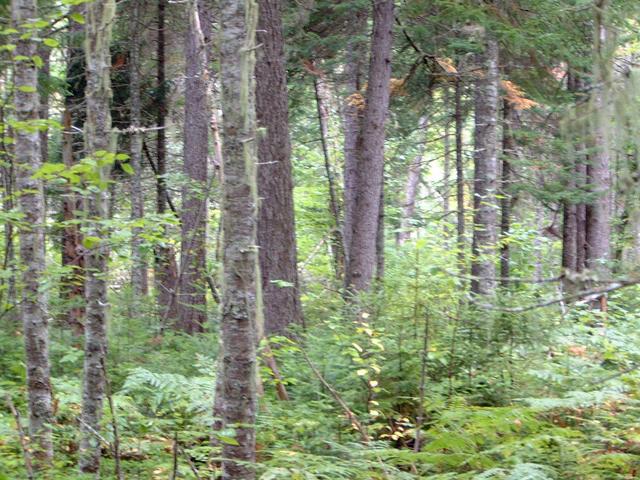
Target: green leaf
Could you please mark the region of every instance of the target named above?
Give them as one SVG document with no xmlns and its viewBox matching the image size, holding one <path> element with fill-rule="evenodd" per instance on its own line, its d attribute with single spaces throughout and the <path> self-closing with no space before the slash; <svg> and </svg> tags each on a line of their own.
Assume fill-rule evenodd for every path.
<svg viewBox="0 0 640 480">
<path fill-rule="evenodd" d="M 121 166 L 124 172 L 130 175 L 134 175 L 135 173 L 135 172 L 132 166 L 128 163 L 122 163 Z"/>
<path fill-rule="evenodd" d="M 29 85 L 20 85 L 22 86 L 18 86 L 18 90 L 28 93 L 33 93 L 37 91 L 38 90 L 34 87 Z"/>
<path fill-rule="evenodd" d="M 85 22 L 85 19 L 83 15 L 79 13 L 75 12 L 69 15 L 70 18 L 77 23 L 82 24 L 86 23 Z"/>
<path fill-rule="evenodd" d="M 44 62 L 43 60 L 40 56 L 36 55 L 35 55 L 31 57 L 31 58 L 34 64 L 37 68 L 41 68 L 44 66 Z"/>
<path fill-rule="evenodd" d="M 217 437 L 219 440 L 229 445 L 238 446 L 239 446 L 239 442 L 235 439 L 232 437 L 227 436 L 218 434 Z"/>
<path fill-rule="evenodd" d="M 87 236 L 83 238 L 83 246 L 88 249 L 89 249 L 93 248 L 101 243 L 101 238 L 93 236 Z"/>
<path fill-rule="evenodd" d="M 43 43 L 47 46 L 52 48 L 56 48 L 60 46 L 60 44 L 57 40 L 50 38 L 45 38 L 43 41 Z"/>
</svg>

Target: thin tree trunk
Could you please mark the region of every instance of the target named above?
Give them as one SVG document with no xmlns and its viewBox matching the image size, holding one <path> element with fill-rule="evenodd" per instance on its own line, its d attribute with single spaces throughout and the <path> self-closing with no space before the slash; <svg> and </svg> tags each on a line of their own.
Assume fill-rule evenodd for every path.
<svg viewBox="0 0 640 480">
<path fill-rule="evenodd" d="M 85 262 L 82 244 L 82 235 L 80 227 L 76 222 L 78 218 L 77 212 L 82 210 L 83 206 L 81 196 L 76 194 L 71 185 L 66 185 L 62 203 L 64 225 L 62 236 L 62 250 L 61 261 L 62 265 L 70 268 L 69 274 L 64 276 L 61 287 L 61 296 L 68 305 L 65 318 L 65 324 L 78 336 L 82 335 L 84 331 L 83 321 L 85 313 Z M 68 101 L 63 115 L 62 154 L 63 162 L 66 168 L 71 168 L 75 163 L 74 157 L 72 112 Z"/>
<path fill-rule="evenodd" d="M 179 279 L 178 316 L 178 327 L 183 331 L 189 333 L 203 332 L 206 321 L 206 243 L 208 191 L 208 133 L 211 116 L 208 98 L 207 60 L 196 0 L 191 0 L 189 4 L 189 21 L 186 39 L 186 63 L 184 139 L 184 173 L 189 182 L 184 186 L 182 194 L 182 208 L 181 263 Z"/>
<path fill-rule="evenodd" d="M 576 205 L 576 272 L 583 272 L 587 264 L 587 242 L 586 238 L 587 226 L 587 207 L 585 203 L 580 203 Z M 587 179 L 587 164 L 579 161 L 575 166 L 576 175 L 575 175 L 577 186 L 580 188 L 585 188 Z M 581 150 L 584 150 L 584 145 Z"/>
<path fill-rule="evenodd" d="M 45 240 L 44 235 L 45 219 L 43 185 L 41 181 L 32 177 L 41 164 L 40 137 L 38 131 L 34 129 L 16 127 L 14 134 L 15 140 L 14 158 L 16 166 L 16 179 L 20 211 L 23 215 L 20 230 L 20 255 L 22 275 L 22 296 L 20 308 L 26 352 L 27 387 L 29 414 L 29 432 L 37 469 L 46 469 L 54 458 L 51 433 L 51 422 L 53 418 L 50 376 L 48 320 L 45 311 L 46 298 L 41 286 L 45 265 Z M 14 66 L 14 80 L 16 87 L 14 94 L 15 120 L 27 123 L 39 121 L 38 77 L 37 68 L 31 60 L 16 60 Z M 12 19 L 16 29 L 38 19 L 36 0 L 13 0 L 11 5 Z M 36 45 L 31 36 L 16 39 L 15 58 L 30 58 L 36 54 Z"/>
<path fill-rule="evenodd" d="M 502 161 L 500 209 L 501 214 L 500 227 L 500 237 L 501 241 L 500 250 L 500 267 L 501 287 L 504 288 L 508 286 L 508 279 L 510 276 L 510 245 L 509 238 L 511 226 L 511 214 L 513 198 L 510 190 L 512 181 L 512 172 L 511 159 L 515 156 L 516 150 L 516 142 L 513 131 L 517 121 L 517 116 L 516 111 L 507 98 L 503 102 L 503 127 L 502 150 Z"/>
<path fill-rule="evenodd" d="M 373 31 L 371 45 L 371 55 L 362 132 L 358 148 L 357 186 L 352 221 L 352 233 L 345 278 L 347 288 L 356 292 L 369 290 L 373 279 L 376 262 L 376 242 L 379 219 L 381 190 L 383 186 L 385 124 L 389 102 L 389 84 L 390 80 L 394 14 L 394 1 L 384 0 L 373 4 Z"/>
<path fill-rule="evenodd" d="M 424 153 L 427 139 L 428 117 L 424 114 L 419 120 L 418 128 L 421 139 L 419 147 L 419 152 L 414 158 L 409 167 L 404 193 L 405 198 L 400 225 L 400 231 L 397 237 L 397 242 L 401 245 L 410 238 L 412 227 L 411 223 L 415 213 L 415 206 L 421 174 L 422 166 L 424 162 Z"/>
<path fill-rule="evenodd" d="M 380 191 L 378 221 L 378 226 L 376 234 L 376 265 L 375 278 L 378 284 L 378 287 L 382 286 L 382 283 L 384 279 L 385 257 L 385 203 L 384 179 Z"/>
<path fill-rule="evenodd" d="M 223 122 L 223 283 L 224 287 L 222 313 L 223 369 L 222 373 L 223 417 L 225 428 L 234 429 L 237 444 L 223 443 L 222 476 L 224 480 L 254 480 L 256 396 L 256 312 L 260 307 L 257 238 L 256 134 L 254 84 L 255 52 L 255 34 L 258 18 L 257 4 L 251 0 L 222 0 L 220 4 L 221 14 L 221 67 Z"/>
<path fill-rule="evenodd" d="M 131 218 L 134 222 L 144 218 L 144 193 L 141 180 L 142 170 L 142 132 L 141 80 L 140 76 L 141 60 L 141 40 L 138 34 L 141 25 L 142 9 L 141 0 L 133 0 L 133 11 L 131 16 L 130 33 L 131 45 L 129 70 L 130 78 L 130 104 L 131 130 L 130 149 L 131 153 L 130 162 L 133 172 L 131 179 Z M 131 245 L 131 283 L 136 301 L 148 294 L 148 265 L 142 248 L 143 240 L 141 236 L 143 232 L 143 227 L 133 227 Z"/>
<path fill-rule="evenodd" d="M 330 208 L 334 223 L 334 230 L 332 233 L 332 245 L 334 253 L 334 266 L 336 278 L 341 278 L 344 271 L 344 246 L 341 227 L 341 213 L 335 183 L 335 177 L 329 151 L 329 113 L 330 93 L 323 74 L 319 73 L 313 78 L 321 141 L 325 169 L 328 185 Z"/>
<path fill-rule="evenodd" d="M 366 45 L 361 39 L 366 28 L 368 17 L 368 11 L 363 8 L 356 11 L 352 20 L 352 28 L 353 34 L 346 48 L 345 77 L 346 96 L 342 110 L 344 137 L 343 151 L 344 155 L 344 163 L 343 180 L 344 184 L 343 195 L 344 215 L 342 229 L 343 246 L 345 255 L 345 268 L 348 263 L 349 253 L 353 229 L 353 219 L 356 197 L 358 166 L 358 144 L 361 133 L 364 102 L 361 92 L 364 83 L 363 79 L 364 59 L 366 55 Z"/>
<path fill-rule="evenodd" d="M 84 203 L 81 195 L 75 192 L 72 185 L 67 184 L 62 200 L 62 213 L 65 224 L 62 230 L 62 245 L 61 260 L 62 266 L 70 269 L 69 274 L 64 276 L 61 282 L 60 294 L 63 300 L 68 306 L 64 314 L 64 322 L 78 337 L 84 333 L 83 321 L 85 313 L 85 270 L 81 228 L 77 222 L 81 217 L 78 213 L 84 211 Z M 85 75 L 84 54 L 82 45 L 84 38 L 83 24 L 71 22 L 68 28 L 68 39 L 67 52 L 65 109 L 63 114 L 62 151 L 62 159 L 66 168 L 71 168 L 77 161 L 77 157 L 83 148 L 82 142 L 73 127 L 81 130 L 85 115 L 82 111 L 82 103 L 84 95 L 84 79 Z M 71 8 L 71 13 L 84 13 L 83 5 L 78 5 Z"/>
<path fill-rule="evenodd" d="M 591 97 L 593 112 L 593 137 L 595 150 L 592 156 L 588 171 L 591 190 L 598 196 L 588 207 L 587 237 L 586 242 L 588 247 L 587 266 L 605 276 L 609 273 L 611 225 L 611 199 L 609 194 L 611 186 L 609 127 L 610 129 L 610 89 L 612 65 L 611 60 L 612 56 L 611 47 L 613 35 L 607 25 L 607 18 L 608 0 L 598 0 L 596 3 L 594 41 L 594 89 Z"/>
<path fill-rule="evenodd" d="M 101 222 L 108 216 L 108 191 L 106 186 L 97 185 L 97 190 L 90 195 L 88 201 L 88 236 L 98 239 L 97 244 L 90 247 L 86 254 L 86 291 L 85 348 L 79 460 L 79 467 L 82 473 L 99 473 L 101 453 L 100 441 L 96 434 L 100 429 L 105 389 L 106 355 L 107 346 L 106 323 L 108 259 L 109 249 L 107 241 L 108 233 Z M 110 103 L 111 95 L 110 69 L 111 65 L 110 47 L 113 21 L 115 16 L 115 0 L 87 3 L 85 55 L 87 78 L 86 96 L 85 149 L 88 156 L 95 157 L 97 152 L 112 151 Z M 110 165 L 99 169 L 100 182 L 107 184 Z"/>
<path fill-rule="evenodd" d="M 299 291 L 293 198 L 293 185 L 288 115 L 288 108 L 283 29 L 281 14 L 282 3 L 278 0 L 258 0 L 259 16 L 257 40 L 261 47 L 257 52 L 256 75 L 256 108 L 258 125 L 267 130 L 258 142 L 258 194 L 260 199 L 258 229 L 258 240 L 264 309 L 265 335 L 283 335 L 290 324 L 302 324 L 302 313 Z"/>
<path fill-rule="evenodd" d="M 479 55 L 481 63 L 481 70 L 476 81 L 475 97 L 474 193 L 474 221 L 472 255 L 472 274 L 471 291 L 476 294 L 489 295 L 494 292 L 496 275 L 495 262 L 498 220 L 497 211 L 497 182 L 498 170 L 497 147 L 498 87 L 499 82 L 498 63 L 498 42 L 492 39 L 487 39 L 484 53 Z"/>
<path fill-rule="evenodd" d="M 13 222 L 4 222 L 4 258 L 2 264 L 2 269 L 9 272 L 6 282 L 2 282 L 4 289 L 1 296 L 2 300 L 1 304 L 4 312 L 16 305 L 16 282 L 15 245 L 14 238 L 15 232 Z M 14 185 L 15 181 L 14 166 L 14 160 L 13 156 L 9 150 L 6 140 L 7 136 L 14 137 L 9 129 L 4 129 L 0 134 L 0 151 L 2 155 L 3 164 L 1 168 L 3 193 L 2 203 L 4 212 L 9 212 L 13 210 L 14 206 Z M 0 107 L 0 124 L 5 124 L 6 112 L 5 107 Z"/>
<path fill-rule="evenodd" d="M 445 115 L 444 135 L 443 144 L 444 151 L 443 170 L 443 187 L 442 185 L 443 216 L 445 223 L 443 232 L 447 241 L 447 245 L 449 245 L 449 238 L 451 234 L 449 215 L 450 215 L 451 179 L 451 120 L 451 116 L 449 115 L 450 105 L 450 89 L 447 87 L 445 91 L 444 99 Z"/>
<path fill-rule="evenodd" d="M 455 162 L 456 178 L 456 238 L 457 257 L 459 268 L 463 275 L 466 269 L 465 264 L 465 252 L 466 248 L 465 229 L 465 209 L 464 198 L 465 194 L 464 189 L 465 184 L 464 171 L 463 142 L 463 121 L 464 121 L 462 109 L 462 85 L 459 76 L 455 82 L 455 111 L 454 115 L 455 123 L 455 128 L 456 158 Z"/>
<path fill-rule="evenodd" d="M 157 199 L 156 212 L 162 216 L 167 210 L 166 164 L 166 128 L 167 97 L 166 93 L 167 86 L 165 70 L 165 18 L 166 0 L 157 0 L 157 63 L 156 124 L 157 128 L 156 147 L 156 187 Z M 155 258 L 155 280 L 157 300 L 162 327 L 168 321 L 173 322 L 177 317 L 177 303 L 176 298 L 177 276 L 177 269 L 175 265 L 175 256 L 171 246 L 164 244 L 156 247 Z"/>
</svg>

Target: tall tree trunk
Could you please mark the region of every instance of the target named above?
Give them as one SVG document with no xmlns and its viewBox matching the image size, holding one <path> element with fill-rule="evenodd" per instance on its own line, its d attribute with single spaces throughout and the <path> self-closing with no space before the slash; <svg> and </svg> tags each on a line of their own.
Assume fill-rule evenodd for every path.
<svg viewBox="0 0 640 480">
<path fill-rule="evenodd" d="M 411 237 L 412 222 L 415 212 L 416 199 L 420 182 L 421 172 L 424 161 L 424 153 L 427 139 L 428 117 L 425 115 L 419 118 L 418 130 L 420 137 L 419 152 L 414 158 L 409 167 L 404 193 L 405 200 L 403 206 L 399 232 L 397 238 L 397 242 L 401 245 Z"/>
<path fill-rule="evenodd" d="M 336 278 L 341 278 L 344 271 L 344 246 L 341 227 L 341 214 L 335 182 L 335 177 L 331 160 L 329 146 L 329 115 L 330 93 L 322 71 L 314 76 L 313 80 L 321 139 L 321 144 L 323 153 L 325 172 L 327 177 L 330 207 L 334 223 L 334 229 L 331 235 L 334 254 L 334 267 Z"/>
<path fill-rule="evenodd" d="M 44 235 L 45 219 L 43 186 L 41 181 L 33 178 L 41 163 L 40 139 L 38 131 L 30 126 L 26 128 L 17 126 L 15 130 L 15 161 L 19 208 L 23 216 L 20 229 L 20 258 L 22 265 L 22 296 L 20 310 L 22 320 L 26 355 L 27 389 L 29 412 L 29 433 L 38 468 L 46 468 L 53 459 L 53 451 L 51 433 L 51 422 L 53 418 L 51 385 L 50 380 L 48 320 L 45 311 L 46 296 L 40 287 L 45 267 L 45 242 Z M 38 121 L 39 117 L 38 79 L 36 65 L 30 60 L 36 53 L 36 45 L 31 36 L 16 39 L 14 74 L 14 103 L 16 120 L 26 124 Z M 36 0 L 13 0 L 11 6 L 13 24 L 17 29 L 38 19 Z M 16 60 L 24 57 L 28 60 Z"/>
<path fill-rule="evenodd" d="M 206 243 L 208 191 L 208 132 L 211 115 L 208 98 L 207 58 L 196 0 L 189 1 L 189 21 L 186 39 L 186 59 L 184 142 L 184 173 L 189 182 L 184 186 L 182 194 L 182 208 L 181 263 L 179 280 L 178 315 L 178 327 L 183 331 L 189 333 L 203 332 L 206 321 Z"/>
<path fill-rule="evenodd" d="M 464 171 L 463 142 L 463 123 L 464 121 L 462 107 L 462 83 L 458 76 L 455 81 L 455 111 L 454 115 L 455 123 L 455 145 L 456 157 L 455 161 L 456 179 L 456 237 L 457 258 L 460 271 L 464 273 L 466 269 L 465 264 L 465 252 L 466 248 L 465 229 L 465 209 L 464 198 L 465 194 L 464 189 L 465 184 Z"/>
<path fill-rule="evenodd" d="M 611 215 L 611 199 L 609 193 L 611 186 L 610 157 L 611 153 L 609 136 L 610 122 L 610 93 L 612 73 L 612 34 L 607 24 L 607 18 L 608 0 L 598 0 L 596 3 L 594 41 L 594 89 L 591 97 L 593 112 L 593 139 L 595 149 L 588 169 L 590 189 L 598 196 L 588 207 L 587 236 L 586 240 L 588 248 L 587 259 L 587 266 L 605 276 L 609 273 L 608 263 L 610 259 Z"/>
<path fill-rule="evenodd" d="M 498 221 L 496 192 L 498 170 L 497 143 L 498 91 L 499 84 L 498 61 L 498 42 L 492 39 L 487 39 L 484 53 L 479 55 L 481 69 L 476 80 L 475 96 L 474 199 L 474 222 L 472 252 L 472 276 L 471 289 L 472 293 L 486 295 L 493 294 L 495 287 L 495 259 Z"/>
<path fill-rule="evenodd" d="M 357 185 L 358 165 L 358 144 L 361 133 L 364 102 L 361 90 L 365 83 L 363 79 L 364 59 L 366 55 L 366 44 L 361 40 L 366 28 L 368 17 L 368 11 L 363 8 L 355 11 L 352 21 L 352 29 L 353 33 L 346 50 L 345 75 L 346 96 L 342 110 L 344 137 L 343 151 L 344 155 L 343 187 L 343 195 L 344 215 L 342 229 L 343 246 L 345 255 L 345 268 L 348 263 L 353 227 Z"/>
<path fill-rule="evenodd" d="M 448 246 L 451 233 L 449 216 L 450 212 L 451 182 L 451 121 L 450 110 L 451 96 L 449 87 L 446 87 L 444 98 L 445 117 L 443 147 L 444 149 L 443 168 L 442 205 L 443 209 L 443 217 L 445 220 L 444 230 L 443 232 L 447 241 Z"/>
<path fill-rule="evenodd" d="M 16 276 L 14 230 L 13 222 L 4 222 L 4 258 L 2 264 L 2 268 L 9 273 L 6 282 L 3 280 L 2 285 L 3 289 L 0 296 L 2 300 L 0 303 L 3 313 L 16 306 Z M 9 150 L 6 140 L 7 136 L 14 137 L 9 129 L 4 129 L 0 134 L 0 149 L 3 163 L 1 167 L 3 192 L 2 201 L 3 211 L 6 212 L 12 211 L 14 207 L 14 185 L 15 181 L 14 164 L 14 159 L 12 154 Z M 0 109 L 0 124 L 5 124 L 6 114 L 6 110 L 3 105 Z"/>
<path fill-rule="evenodd" d="M 83 320 L 85 313 L 85 285 L 84 260 L 81 229 L 78 220 L 82 217 L 78 213 L 84 211 L 84 203 L 81 195 L 75 192 L 72 185 L 67 184 L 62 200 L 62 212 L 64 223 L 61 242 L 61 265 L 69 269 L 69 273 L 61 279 L 60 295 L 66 305 L 63 322 L 79 337 L 84 333 Z M 62 142 L 62 159 L 66 168 L 71 168 L 77 161 L 77 157 L 83 149 L 81 137 L 75 133 L 81 130 L 84 120 L 83 106 L 85 69 L 83 48 L 84 34 L 84 25 L 72 21 L 68 28 L 68 34 L 66 76 L 66 94 L 64 102 Z M 84 14 L 84 8 L 81 4 L 71 7 L 71 13 Z"/>
<path fill-rule="evenodd" d="M 500 190 L 500 212 L 501 216 L 500 223 L 500 237 L 501 241 L 500 250 L 500 267 L 501 287 L 505 288 L 509 284 L 507 279 L 510 277 L 510 245 L 509 238 L 511 226 L 511 214 L 513 199 L 511 190 L 512 176 L 512 172 L 511 159 L 516 155 L 516 142 L 513 131 L 517 121 L 517 113 L 515 109 L 508 99 L 503 100 L 502 159 L 502 168 Z"/>
<path fill-rule="evenodd" d="M 278 0 L 258 0 L 259 12 L 257 40 L 260 45 L 256 67 L 256 108 L 258 125 L 266 130 L 258 144 L 258 194 L 260 199 L 258 229 L 258 239 L 264 310 L 265 331 L 267 335 L 283 335 L 290 324 L 302 323 L 302 311 L 300 303 L 293 198 L 293 186 L 288 115 L 288 106 L 283 29 L 281 15 L 282 3 Z"/>
<path fill-rule="evenodd" d="M 165 35 L 166 21 L 165 16 L 166 0 L 157 0 L 157 61 L 156 124 L 157 128 L 156 145 L 156 187 L 157 201 L 156 212 L 161 215 L 167 212 L 168 194 L 166 183 L 166 128 L 167 98 L 166 91 L 167 87 L 165 67 Z M 155 281 L 157 301 L 159 308 L 159 313 L 163 328 L 166 321 L 174 321 L 177 317 L 177 301 L 176 297 L 177 277 L 177 271 L 173 248 L 165 243 L 156 247 L 155 258 Z"/>
<path fill-rule="evenodd" d="M 586 237 L 587 227 L 587 205 L 583 203 L 576 204 L 576 272 L 583 272 L 587 264 L 587 241 Z M 578 161 L 575 167 L 575 176 L 577 188 L 586 188 L 587 176 L 587 166 L 588 160 L 584 163 Z M 583 152 L 585 148 L 583 144 L 582 148 Z"/>
<path fill-rule="evenodd" d="M 108 182 L 110 166 L 100 167 L 99 174 L 101 185 L 96 185 L 96 191 L 90 194 L 88 201 L 88 236 L 98 239 L 97 244 L 90 247 L 86 254 L 86 292 L 85 347 L 79 462 L 81 473 L 94 473 L 99 471 L 101 451 L 100 439 L 96 433 L 100 431 L 105 383 L 107 338 L 106 324 L 108 258 L 109 249 L 107 241 L 108 233 L 101 222 L 108 216 L 108 190 L 104 184 Z M 110 103 L 112 93 L 110 77 L 111 58 L 110 51 L 112 28 L 116 8 L 115 0 L 87 3 L 85 55 L 87 77 L 86 98 L 86 119 L 84 127 L 86 155 L 94 158 L 97 152 L 112 151 Z"/>
<path fill-rule="evenodd" d="M 143 141 L 142 130 L 141 80 L 140 76 L 141 60 L 141 40 L 138 34 L 142 15 L 142 7 L 141 0 L 133 0 L 133 11 L 131 15 L 130 33 L 131 45 L 129 69 L 130 86 L 130 117 L 131 121 L 130 162 L 133 172 L 131 179 L 131 219 L 135 221 L 144 219 L 144 193 L 141 182 L 142 168 L 142 145 Z M 143 227 L 133 227 L 131 243 L 131 282 L 134 295 L 137 301 L 148 294 L 148 267 L 142 246 L 143 242 L 142 235 Z"/>
<path fill-rule="evenodd" d="M 255 34 L 258 18 L 257 4 L 251 0 L 222 0 L 220 4 L 221 14 L 221 61 L 223 128 L 223 282 L 222 331 L 223 351 L 223 417 L 225 428 L 234 429 L 236 444 L 223 442 L 222 479 L 227 480 L 251 480 L 255 478 L 255 470 L 251 464 L 255 462 L 256 370 L 256 311 L 260 308 L 258 261 L 256 245 L 257 235 L 256 136 L 254 85 L 255 51 Z"/>
<path fill-rule="evenodd" d="M 369 290 L 373 279 L 376 262 L 376 242 L 379 220 L 381 191 L 383 186 L 385 123 L 389 104 L 392 44 L 393 39 L 394 1 L 385 0 L 373 3 L 373 31 L 371 45 L 371 53 L 366 98 L 366 103 L 362 127 L 362 133 L 358 147 L 358 160 L 356 194 L 352 221 L 351 244 L 348 257 L 345 279 L 347 288 L 356 292 Z"/>
</svg>

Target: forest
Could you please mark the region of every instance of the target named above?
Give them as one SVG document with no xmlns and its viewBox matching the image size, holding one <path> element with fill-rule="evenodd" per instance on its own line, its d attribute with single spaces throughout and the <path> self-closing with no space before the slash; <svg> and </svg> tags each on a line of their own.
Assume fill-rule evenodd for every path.
<svg viewBox="0 0 640 480">
<path fill-rule="evenodd" d="M 631 0 L 0 0 L 0 480 L 342 480 L 626 480 L 640 477 L 640 1 Z"/>
</svg>

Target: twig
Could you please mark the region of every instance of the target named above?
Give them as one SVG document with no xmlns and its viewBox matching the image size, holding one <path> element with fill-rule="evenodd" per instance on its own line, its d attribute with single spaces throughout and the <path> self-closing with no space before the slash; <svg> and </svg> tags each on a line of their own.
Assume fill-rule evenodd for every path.
<svg viewBox="0 0 640 480">
<path fill-rule="evenodd" d="M 202 480 L 202 477 L 200 477 L 199 472 L 196 467 L 191 458 L 185 450 L 181 447 L 179 447 L 179 450 L 183 455 L 189 465 L 190 468 L 196 478 L 196 480 Z"/>
<path fill-rule="evenodd" d="M 353 427 L 359 432 L 362 443 L 367 444 L 369 443 L 370 439 L 366 429 L 362 424 L 357 417 L 342 398 L 340 394 L 330 385 L 310 359 L 304 349 L 298 344 L 297 345 L 304 359 L 311 369 L 314 374 L 343 410 L 345 414 L 350 421 Z"/>
<path fill-rule="evenodd" d="M 28 480 L 34 480 L 34 474 L 31 456 L 28 441 L 22 426 L 20 413 L 15 406 L 9 394 L 7 394 L 5 398 L 7 404 L 15 420 L 16 428 L 19 438 L 23 455 Z"/>
<path fill-rule="evenodd" d="M 111 422 L 114 438 L 113 447 L 113 451 L 115 463 L 115 475 L 117 480 L 123 480 L 123 475 L 121 467 L 120 448 L 120 440 L 117 422 L 116 410 L 114 405 L 110 381 L 109 381 L 106 370 L 103 363 L 102 367 L 105 380 L 105 385 L 106 395 L 111 415 Z"/>
<path fill-rule="evenodd" d="M 173 451 L 173 465 L 171 477 L 171 480 L 176 480 L 177 478 L 178 460 L 178 452 L 179 448 L 178 441 L 178 432 L 176 431 L 174 432 Z"/>
<path fill-rule="evenodd" d="M 637 285 L 640 280 L 630 280 L 613 283 L 608 287 L 586 291 L 575 294 L 553 299 L 536 304 L 520 307 L 508 308 L 510 307 L 501 307 L 491 304 L 481 303 L 472 297 L 469 301 L 483 308 L 510 313 L 521 313 L 549 306 L 563 302 L 567 303 L 575 300 L 582 299 L 586 301 L 593 300 L 605 294 L 630 286 Z"/>
<path fill-rule="evenodd" d="M 429 326 L 430 324 L 428 311 L 425 311 L 425 320 L 423 338 L 423 343 L 421 365 L 421 369 L 419 389 L 419 397 L 418 414 L 416 424 L 416 435 L 414 447 L 414 452 L 419 453 L 421 448 L 421 432 L 424 420 L 424 411 L 425 389 L 427 370 L 429 339 Z"/>
<path fill-rule="evenodd" d="M 265 345 L 263 348 L 263 353 L 261 357 L 273 376 L 275 381 L 277 396 L 280 401 L 289 401 L 289 396 L 276 363 L 273 352 L 268 342 L 268 339 L 265 339 Z"/>
</svg>

